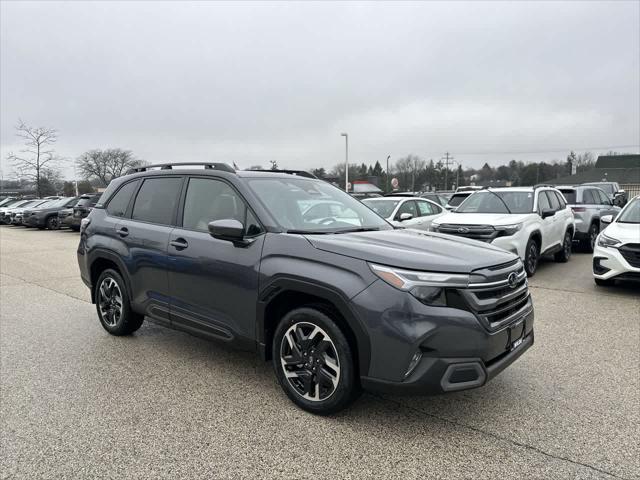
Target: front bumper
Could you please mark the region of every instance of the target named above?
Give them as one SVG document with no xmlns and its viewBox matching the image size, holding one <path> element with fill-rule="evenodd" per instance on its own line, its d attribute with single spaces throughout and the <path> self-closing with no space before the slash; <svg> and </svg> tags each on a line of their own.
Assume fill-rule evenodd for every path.
<svg viewBox="0 0 640 480">
<path fill-rule="evenodd" d="M 423 359 L 407 381 L 399 382 L 390 381 L 361 376 L 361 385 L 367 390 L 383 393 L 408 394 L 434 394 L 458 391 L 481 387 L 496 376 L 514 362 L 534 344 L 534 333 L 532 329 L 522 340 L 519 346 L 490 362 L 486 363 L 479 358 L 433 358 Z"/>
<path fill-rule="evenodd" d="M 603 247 L 596 244 L 593 254 L 593 277 L 603 280 L 608 280 L 623 276 L 630 279 L 637 277 L 640 279 L 640 268 L 634 267 L 628 263 L 617 248 Z"/>
<path fill-rule="evenodd" d="M 23 224 L 33 227 L 43 227 L 45 226 L 44 219 L 39 217 L 38 215 L 32 215 L 25 219 L 23 217 Z"/>
<path fill-rule="evenodd" d="M 533 331 L 534 315 L 530 296 L 526 302 L 526 308 L 509 323 L 495 330 L 488 329 L 473 312 L 459 308 L 427 306 L 415 299 L 411 294 L 399 291 L 381 281 L 376 282 L 352 299 L 357 315 L 369 333 L 370 349 L 369 371 L 361 372 L 361 383 L 366 389 L 388 392 L 434 394 L 480 387 L 512 363 L 533 345 L 534 337 Z M 410 370 L 411 358 L 419 351 L 422 356 L 416 367 Z"/>
</svg>

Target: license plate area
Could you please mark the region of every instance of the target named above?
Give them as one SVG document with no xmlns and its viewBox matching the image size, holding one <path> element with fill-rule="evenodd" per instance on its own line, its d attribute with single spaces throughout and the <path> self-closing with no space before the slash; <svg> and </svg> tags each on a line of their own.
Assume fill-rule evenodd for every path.
<svg viewBox="0 0 640 480">
<path fill-rule="evenodd" d="M 512 325 L 508 327 L 508 337 L 507 350 L 512 351 L 519 347 L 522 343 L 524 339 L 524 334 L 526 330 L 525 319 L 523 318 L 517 322 Z"/>
</svg>

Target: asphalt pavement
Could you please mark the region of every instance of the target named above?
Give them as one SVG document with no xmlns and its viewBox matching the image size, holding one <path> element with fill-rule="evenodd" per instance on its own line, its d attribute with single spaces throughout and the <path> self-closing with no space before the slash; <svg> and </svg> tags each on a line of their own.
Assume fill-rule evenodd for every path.
<svg viewBox="0 0 640 480">
<path fill-rule="evenodd" d="M 575 254 L 567 265 L 546 261 L 530 282 L 536 313 L 536 344 L 518 361 L 481 389 L 433 397 L 409 397 L 365 394 L 352 408 L 330 418 L 316 417 L 297 409 L 279 388 L 269 364 L 261 363 L 254 354 L 236 351 L 146 322 L 133 337 L 110 337 L 100 326 L 86 286 L 80 280 L 75 254 L 79 234 L 69 231 L 42 231 L 0 225 L 0 478 L 413 478 L 446 479 L 548 478 L 575 479 L 640 478 L 640 290 L 639 286 L 595 287 L 590 272 L 591 255 Z"/>
</svg>

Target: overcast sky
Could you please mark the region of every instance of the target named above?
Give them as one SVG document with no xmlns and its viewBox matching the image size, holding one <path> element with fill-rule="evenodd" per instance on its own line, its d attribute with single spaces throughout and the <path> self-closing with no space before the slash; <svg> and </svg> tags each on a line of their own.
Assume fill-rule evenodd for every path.
<svg viewBox="0 0 640 480">
<path fill-rule="evenodd" d="M 437 160 L 447 150 L 466 166 L 480 167 L 485 160 L 497 165 L 515 157 L 526 161 L 564 159 L 568 148 L 601 152 L 610 148 L 638 152 L 640 144 L 640 1 L 512 3 L 287 3 L 231 4 L 196 2 L 1 2 L 0 134 L 4 177 L 8 177 L 7 152 L 17 149 L 14 127 L 19 117 L 29 124 L 59 129 L 58 153 L 71 159 L 92 148 L 120 147 L 133 150 L 137 156 L 151 162 L 180 161 L 234 161 L 242 168 L 257 164 L 267 167 L 273 158 L 284 168 L 330 167 L 344 159 L 343 131 L 349 133 L 351 162 L 367 163 L 414 154 Z"/>
</svg>

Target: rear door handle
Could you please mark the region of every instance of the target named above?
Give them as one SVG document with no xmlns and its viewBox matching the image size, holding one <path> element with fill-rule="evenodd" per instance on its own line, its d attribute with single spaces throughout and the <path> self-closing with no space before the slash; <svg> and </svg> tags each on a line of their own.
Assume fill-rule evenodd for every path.
<svg viewBox="0 0 640 480">
<path fill-rule="evenodd" d="M 188 242 L 183 238 L 178 238 L 170 241 L 169 244 L 178 250 L 182 250 L 187 248 L 188 246 Z"/>
<path fill-rule="evenodd" d="M 124 237 L 128 236 L 129 232 L 127 228 L 126 227 L 122 227 L 115 231 L 122 237 Z"/>
</svg>

